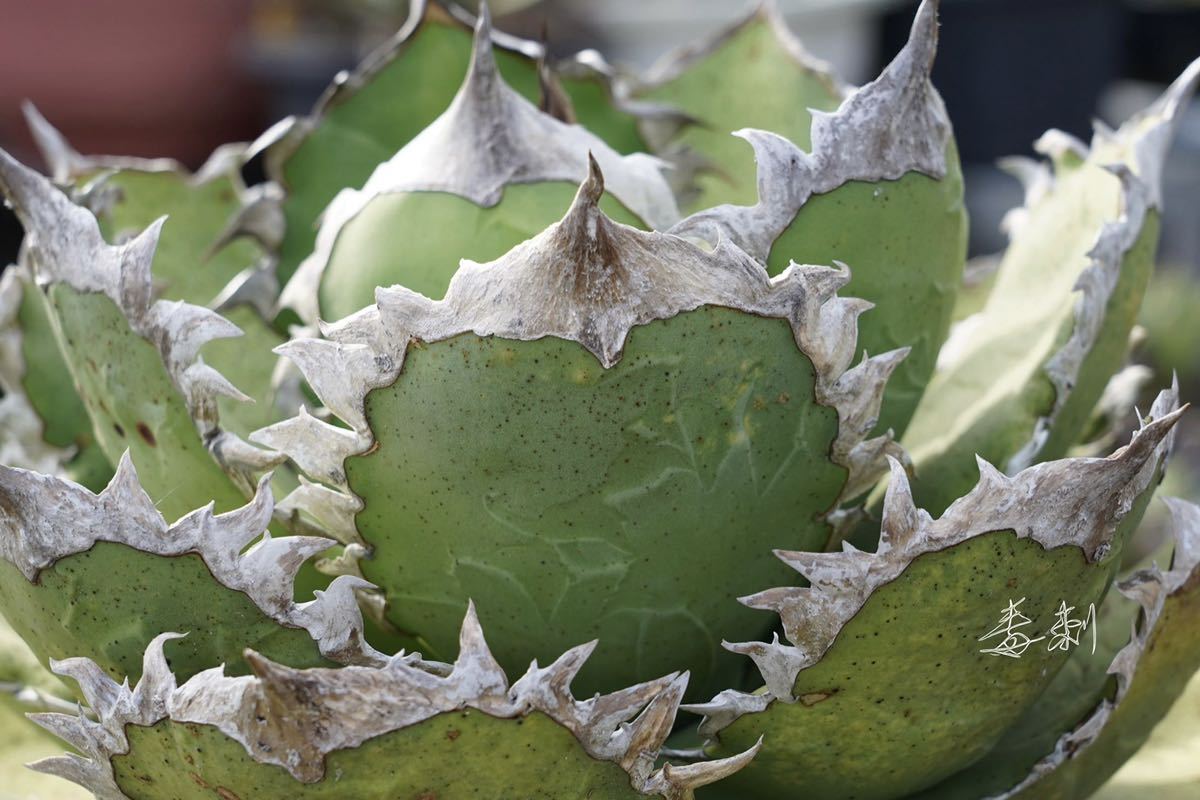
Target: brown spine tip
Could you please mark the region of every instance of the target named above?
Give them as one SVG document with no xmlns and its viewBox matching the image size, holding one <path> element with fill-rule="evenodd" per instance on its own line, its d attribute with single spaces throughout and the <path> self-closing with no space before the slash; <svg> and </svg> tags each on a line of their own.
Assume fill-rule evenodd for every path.
<svg viewBox="0 0 1200 800">
<path fill-rule="evenodd" d="M 593 206 L 598 205 L 605 188 L 603 173 L 593 153 L 588 151 L 588 175 L 581 185 L 576 197 L 572 210 L 582 205 Z"/>
<path fill-rule="evenodd" d="M 548 63 L 545 54 L 538 61 L 537 65 L 540 95 L 539 100 L 539 109 L 543 112 L 566 124 L 575 124 L 577 120 L 573 104 Z"/>
<path fill-rule="evenodd" d="M 592 306 L 616 303 L 621 295 L 625 272 L 612 221 L 600 209 L 599 204 L 604 192 L 604 178 L 596 159 L 589 151 L 589 173 L 579 189 L 570 209 L 557 228 L 558 250 L 564 257 L 562 263 L 571 264 L 569 288 L 578 300 Z"/>
</svg>

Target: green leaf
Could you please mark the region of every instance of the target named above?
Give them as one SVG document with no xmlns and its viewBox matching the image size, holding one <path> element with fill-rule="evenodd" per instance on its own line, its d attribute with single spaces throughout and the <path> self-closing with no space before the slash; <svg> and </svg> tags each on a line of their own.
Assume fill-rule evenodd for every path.
<svg viewBox="0 0 1200 800">
<path fill-rule="evenodd" d="M 1109 671 L 1116 676 L 1118 690 L 1113 700 L 1104 700 L 1072 731 L 1065 735 L 1025 779 L 1003 798 L 1053 798 L 1057 800 L 1081 800 L 1090 796 L 1145 743 L 1151 732 L 1176 701 L 1200 665 L 1197 631 L 1200 625 L 1200 508 L 1184 501 L 1171 500 L 1176 548 L 1169 572 L 1155 567 L 1138 573 L 1120 585 L 1121 591 L 1141 605 L 1141 615 L 1129 642 L 1114 659 Z"/>
<path fill-rule="evenodd" d="M 441 298 L 463 259 L 489 262 L 555 223 L 574 194 L 574 187 L 586 178 L 589 159 L 595 159 L 607 172 L 613 195 L 604 202 L 624 222 L 663 229 L 678 221 L 677 206 L 659 161 L 641 154 L 622 156 L 591 133 L 542 112 L 505 84 L 497 69 L 489 19 L 485 14 L 478 23 L 470 68 L 450 107 L 399 152 L 378 166 L 361 189 L 344 189 L 324 212 L 314 251 L 307 257 L 281 296 L 281 305 L 294 309 L 305 323 L 346 316 L 374 302 L 376 287 L 399 284 L 432 298 Z"/>
<path fill-rule="evenodd" d="M 154 254 L 152 267 L 157 296 L 169 300 L 180 300 L 203 305 L 213 300 L 238 273 L 256 262 L 263 254 L 262 246 L 248 238 L 239 238 L 217 247 L 230 222 L 242 206 L 244 189 L 232 165 L 228 170 L 212 175 L 173 170 L 124 169 L 104 172 L 81 186 L 81 193 L 103 195 L 94 210 L 105 239 L 111 242 L 125 241 L 139 234 L 162 216 L 169 218 Z"/>
<path fill-rule="evenodd" d="M 368 395 L 366 412 L 379 447 L 346 463 L 349 488 L 366 503 L 355 524 L 374 552 L 362 565 L 363 575 L 386 591 L 392 622 L 426 637 L 436 653 L 448 652 L 467 597 L 481 602 L 499 661 L 511 670 L 531 654 L 543 660 L 582 638 L 629 643 L 626 651 L 598 652 L 580 678 L 585 689 L 610 689 L 686 664 L 701 692 L 738 681 L 739 660 L 719 650 L 721 639 L 766 629 L 770 622 L 728 600 L 788 574 L 769 552 L 776 546 L 821 548 L 830 530 L 815 516 L 832 504 L 846 476 L 827 456 L 836 432 L 836 415 L 813 401 L 812 364 L 795 348 L 789 328 L 730 310 L 707 308 L 632 331 L 621 363 L 607 371 L 575 343 L 551 339 L 515 342 L 465 335 L 409 351 L 401 381 Z M 463 439 L 463 421 L 484 435 Z"/>
<path fill-rule="evenodd" d="M 386 46 L 366 60 L 354 73 L 334 84 L 296 131 L 275 146 L 268 159 L 277 162 L 273 176 L 288 190 L 284 206 L 286 232 L 279 253 L 278 276 L 284 284 L 314 248 L 317 219 L 341 189 L 360 187 L 379 164 L 384 163 L 447 109 L 456 94 L 471 58 L 472 36 L 469 28 L 440 12 L 434 4 L 414 3 L 411 21 Z M 531 58 L 500 48 L 495 59 L 508 84 L 534 102 L 540 96 L 537 69 Z"/>
<path fill-rule="evenodd" d="M 982 654 L 978 638 L 992 628 L 1009 601 L 1025 598 L 1021 609 L 1036 620 L 1028 635 L 1046 637 L 1053 611 L 1061 601 L 1084 609 L 1101 597 L 1111 575 L 1111 564 L 1090 566 L 1076 547 L 1046 551 L 1039 544 L 999 531 L 918 559 L 901 577 L 874 593 L 821 661 L 801 672 L 792 691 L 800 701 L 790 706 L 776 702 L 763 714 L 745 716 L 721 732 L 721 754 L 761 735 L 765 743 L 762 754 L 743 776 L 723 786 L 729 797 L 766 798 L 802 791 L 824 798 L 895 798 L 928 784 L 985 754 L 996 732 L 1003 730 L 1065 661 L 1065 654 L 1053 653 L 1036 644 L 1018 660 Z"/>
<path fill-rule="evenodd" d="M 315 783 L 301 783 L 280 767 L 256 763 L 239 744 L 211 726 L 166 721 L 129 731 L 130 753 L 113 757 L 116 783 L 131 800 L 158 800 L 167 796 L 181 800 L 208 800 L 216 794 L 231 798 L 289 797 L 298 800 L 389 800 L 400 797 L 496 797 L 593 800 L 643 797 L 629 786 L 629 777 L 618 765 L 595 760 L 584 753 L 570 732 L 538 712 L 517 720 L 501 720 L 476 709 L 442 714 L 411 727 L 381 735 L 355 747 L 331 753 L 324 762 L 328 777 Z"/>
<path fill-rule="evenodd" d="M 767 265 L 772 274 L 780 274 L 790 264 L 848 264 L 852 277 L 848 293 L 876 306 L 862 318 L 858 348 L 871 354 L 904 347 L 911 350 L 889 382 L 875 431 L 903 432 L 934 369 L 937 353 L 948 333 L 965 260 L 967 227 L 961 172 L 947 112 L 930 79 L 937 43 L 936 3 L 929 0 L 918 9 L 908 42 L 875 81 L 847 95 L 835 113 L 816 114 L 802 139 L 790 131 L 741 130 L 736 133 L 751 144 L 758 163 L 758 202 L 754 205 L 724 205 L 696 213 L 673 228 L 672 232 L 711 244 L 727 238 Z M 757 101 L 757 92 L 741 91 Z"/>
<path fill-rule="evenodd" d="M 110 245 L 103 238 L 92 212 L 74 204 L 42 177 L 0 151 L 0 182 L 27 231 L 27 258 L 32 264 L 59 347 L 88 413 L 99 445 L 113 463 L 128 449 L 146 477 L 154 496 L 172 518 L 211 501 L 222 511 L 234 507 L 253 490 L 255 473 L 281 462 L 282 458 L 253 448 L 219 425 L 220 399 L 250 400 L 198 357 L 204 345 L 240 334 L 239 328 L 213 311 L 180 301 L 154 300 L 152 267 L 163 224 L 160 220 L 123 245 Z"/>
<path fill-rule="evenodd" d="M 112 477 L 111 462 L 96 442 L 89 419 L 68 367 L 56 343 L 52 325 L 38 291 L 29 281 L 21 280 L 21 297 L 17 320 L 20 331 L 20 354 L 24 367 L 22 386 L 24 393 L 43 426 L 43 436 L 46 442 L 60 448 L 75 447 L 76 453 L 64 467 L 71 476 L 90 488 L 98 490 Z"/>
<path fill-rule="evenodd" d="M 842 496 L 874 481 L 890 440 L 866 438 L 886 381 L 902 350 L 852 364 L 859 302 L 836 297 L 847 272 L 799 266 L 776 278 L 735 246 L 706 250 L 674 236 L 618 225 L 598 209 L 603 185 L 595 162 L 565 218 L 491 264 L 464 263 L 443 300 L 435 301 L 401 286 L 377 291 L 377 304 L 323 330 L 328 340 L 294 340 L 282 348 L 344 428 L 303 415 L 255 433 L 252 440 L 289 455 L 314 479 L 328 484 L 325 495 L 300 498 L 371 548 L 359 567 L 388 596 L 390 620 L 445 653 L 468 597 L 486 604 L 497 656 L 510 669 L 530 654 L 544 659 L 571 642 L 594 637 L 628 643 L 624 653 L 599 654 L 581 677 L 585 687 L 606 689 L 643 679 L 663 666 L 686 666 L 702 693 L 737 681 L 741 665 L 718 649 L 721 638 L 770 625 L 727 599 L 784 573 L 768 554 L 774 546 L 821 548 L 832 532 L 827 516 Z"/>
<path fill-rule="evenodd" d="M 922 800 L 974 800 L 1000 793 L 1020 782 L 1038 760 L 1053 749 L 1060 736 L 1086 717 L 1100 701 L 1112 693 L 1116 682 L 1106 673 L 1113 657 L 1128 642 L 1130 630 L 1140 610 L 1138 604 L 1115 591 L 1109 591 L 1097 612 L 1097 645 L 1094 654 L 1090 648 L 1091 633 L 1081 636 L 1081 645 L 1075 650 L 1047 688 L 1008 729 L 991 750 L 972 765 L 930 788 L 913 796 Z"/>
<path fill-rule="evenodd" d="M 914 171 L 897 180 L 872 183 L 855 180 L 809 200 L 772 245 L 768 268 L 775 275 L 792 263 L 847 263 L 853 276 L 845 292 L 875 305 L 860 321 L 860 348 L 872 353 L 908 346 L 912 350 L 890 379 L 876 431 L 894 430 L 899 436 L 905 431 L 933 373 L 938 353 L 949 332 L 965 261 L 968 226 L 963 197 L 963 182 L 956 149 L 952 144 L 946 155 L 947 173 L 940 181 Z"/>
<path fill-rule="evenodd" d="M 1012 472 L 1029 464 L 1063 455 L 1081 437 L 1093 407 L 1113 374 L 1123 365 L 1129 336 L 1153 267 L 1159 220 L 1157 182 L 1178 112 L 1200 75 L 1200 67 L 1184 75 L 1159 102 L 1130 120 L 1119 132 L 1099 132 L 1091 149 L 1059 132 L 1051 132 L 1039 142 L 1039 150 L 1054 156 L 1054 171 L 1028 161 L 1016 165 L 1027 186 L 1027 206 L 1009 216 L 1010 243 L 983 311 L 961 323 L 943 349 L 938 368 L 903 440 L 916 465 L 915 494 L 931 512 L 938 513 L 970 486 L 976 453 Z"/>
<path fill-rule="evenodd" d="M 1090 604 L 1101 602 L 1120 563 L 1122 549 L 1159 477 L 1177 411 L 1145 428 L 1130 447 L 1110 459 L 1052 461 L 1008 479 L 981 461 L 981 483 L 937 521 L 913 506 L 902 469 L 894 465 L 878 553 L 780 553 L 812 582 L 812 588 L 768 590 L 743 600 L 748 606 L 780 612 L 789 644 L 754 642 L 731 647 L 754 658 L 767 682 L 766 692 L 751 696 L 728 692 L 693 710 L 708 716 L 700 731 L 717 736 L 712 752 L 718 756 L 763 735 L 763 750 L 749 767 L 722 785 L 732 798 L 778 797 L 802 792 L 825 798 L 892 798 L 921 790 L 984 756 L 1037 698 L 1067 661 L 1068 651 L 1055 646 L 1056 612 L 1063 602 L 1084 617 Z M 1033 640 L 1010 657 L 986 652 L 1004 637 L 985 639 L 1012 603 L 1030 621 L 1018 631 Z M 1157 410 L 1173 407 L 1176 398 L 1164 392 Z"/>
<path fill-rule="evenodd" d="M 327 666 L 311 636 L 303 630 L 283 627 L 257 607 L 242 593 L 219 584 L 198 555 L 158 556 L 119 544 L 101 542 L 89 551 L 66 557 L 40 573 L 36 583 L 27 582 L 10 562 L 0 561 L 0 603 L 15 621 L 14 626 L 42 659 L 61 659 L 86 652 L 112 676 L 138 678 L 143 650 L 161 630 L 187 630 L 190 635 L 167 648 L 172 663 L 182 677 L 225 663 L 234 675 L 246 672 L 241 651 L 251 646 L 282 662 L 302 666 Z"/>
<path fill-rule="evenodd" d="M 168 219 L 155 249 L 152 270 L 157 296 L 167 300 L 181 300 L 199 305 L 210 305 L 237 276 L 264 256 L 262 245 L 245 236 L 224 242 L 231 221 L 243 207 L 245 191 L 235 170 L 190 174 L 184 171 L 129 167 L 102 174 L 80 190 L 86 193 L 102 193 L 106 199 L 96 211 L 101 230 L 109 241 L 122 241 L 144 230 L 165 214 Z M 293 409 L 280 407 L 271 380 L 276 360 L 271 351 L 284 340 L 251 305 L 241 305 L 223 312 L 226 317 L 243 331 L 242 337 L 208 342 L 201 351 L 202 359 L 255 401 L 249 404 L 224 397 L 217 400 L 224 427 L 240 436 L 276 420 Z"/>
<path fill-rule="evenodd" d="M 756 200 L 754 154 L 730 134 L 748 127 L 778 133 L 803 149 L 810 148 L 811 109 L 831 112 L 841 104 L 845 91 L 826 66 L 807 53 L 788 28 L 774 2 L 761 3 L 750 16 L 706 42 L 690 46 L 663 59 L 651 69 L 635 96 L 678 108 L 695 120 L 665 142 L 661 134 L 648 137 L 662 148 L 686 148 L 704 160 L 689 207 L 693 210 L 729 203 L 748 205 Z"/>
<path fill-rule="evenodd" d="M 508 186 L 499 204 L 489 208 L 449 193 L 421 192 L 391 193 L 378 196 L 341 230 L 319 286 L 321 318 L 338 320 L 374 303 L 376 287 L 399 284 L 432 298 L 442 298 L 462 258 L 482 263 L 493 260 L 556 222 L 578 188 L 566 182 Z M 614 199 L 606 197 L 603 205 L 607 213 L 620 222 L 640 226 L 640 221 Z M 427 235 L 432 230 L 453 232 L 449 239 Z"/>
<path fill-rule="evenodd" d="M 131 329 L 127 318 L 113 302 L 104 294 L 82 293 L 64 284 L 50 286 L 45 299 L 54 316 L 57 337 L 85 404 L 99 446 L 114 464 L 128 450 L 148 491 L 164 515 L 173 520 L 211 501 L 219 512 L 242 506 L 245 497 L 206 450 L 182 396 L 173 384 L 155 347 Z"/>
<path fill-rule="evenodd" d="M 376 663 L 384 659 L 364 644 L 354 590 L 367 585 L 359 579 L 343 576 L 313 603 L 299 605 L 293 601 L 295 574 L 308 558 L 333 544 L 317 537 L 263 537 L 274 507 L 264 481 L 253 503 L 223 515 L 214 515 L 210 505 L 168 525 L 138 482 L 129 457 L 122 460 L 112 483 L 98 496 L 69 481 L 0 466 L 0 553 L 0 608 L 40 659 L 60 659 L 86 653 L 112 677 L 137 676 L 145 647 L 164 630 L 187 632 L 188 637 L 170 643 L 170 653 L 175 669 L 186 676 L 223 663 L 240 672 L 242 650 L 252 644 L 284 662 L 308 666 L 337 662 Z"/>
</svg>

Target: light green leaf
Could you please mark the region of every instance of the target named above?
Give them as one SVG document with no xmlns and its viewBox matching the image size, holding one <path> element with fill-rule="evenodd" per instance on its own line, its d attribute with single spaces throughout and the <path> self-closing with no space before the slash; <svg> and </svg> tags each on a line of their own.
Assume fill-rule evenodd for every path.
<svg viewBox="0 0 1200 800">
<path fill-rule="evenodd" d="M 1054 170 L 1027 161 L 1017 164 L 1028 189 L 1026 207 L 1011 214 L 1007 223 L 1012 238 L 983 311 L 961 322 L 942 351 L 938 368 L 902 441 L 916 464 L 915 494 L 935 514 L 969 487 L 976 453 L 1011 472 L 1029 464 L 1063 455 L 1079 438 L 1110 377 L 1124 364 L 1128 338 L 1153 268 L 1158 231 L 1158 178 L 1179 110 L 1200 77 L 1200 62 L 1156 103 L 1117 131 L 1098 133 L 1091 149 L 1059 132 L 1046 134 L 1038 149 L 1054 157 Z"/>
</svg>

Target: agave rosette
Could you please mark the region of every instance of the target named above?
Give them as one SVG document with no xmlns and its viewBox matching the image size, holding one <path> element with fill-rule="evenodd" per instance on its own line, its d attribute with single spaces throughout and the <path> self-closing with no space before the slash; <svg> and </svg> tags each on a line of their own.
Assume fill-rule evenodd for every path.
<svg viewBox="0 0 1200 800">
<path fill-rule="evenodd" d="M 770 2 L 714 39 L 670 56 L 644 76 L 621 75 L 592 50 L 561 60 L 449 5 L 418 3 L 398 36 L 333 85 L 310 115 L 281 122 L 253 144 L 224 147 L 196 174 L 169 162 L 82 156 L 32 108 L 28 115 L 53 173 L 48 180 L 0 152 L 0 184 L 27 231 L 21 258 L 0 283 L 0 571 L 0 609 L 37 657 L 70 683 L 1 662 L 0 686 L 77 752 L 34 764 L 105 799 L 170 797 L 792 797 L 1085 797 L 1138 746 L 1194 669 L 1198 509 L 1172 500 L 1176 548 L 1170 568 L 1123 574 L 1120 562 L 1164 473 L 1182 409 L 1177 386 L 1161 392 L 1127 444 L 1112 451 L 1140 371 L 1120 369 L 1154 258 L 1163 159 L 1200 65 L 1118 130 L 1100 129 L 1090 147 L 1056 131 L 1037 143 L 1052 165 L 1014 160 L 1028 197 L 1006 222 L 1012 242 L 979 313 L 952 324 L 966 254 L 962 183 L 950 122 L 930 79 L 938 35 L 935 1 L 919 8 L 907 43 L 875 81 L 855 90 L 806 53 Z M 1095 610 L 1100 650 L 1045 645 L 1058 605 Z M 979 640 L 1012 603 L 1028 612 L 1027 648 L 1004 659 Z M 238 170 L 262 155 L 269 180 L 246 188 Z"/>
</svg>

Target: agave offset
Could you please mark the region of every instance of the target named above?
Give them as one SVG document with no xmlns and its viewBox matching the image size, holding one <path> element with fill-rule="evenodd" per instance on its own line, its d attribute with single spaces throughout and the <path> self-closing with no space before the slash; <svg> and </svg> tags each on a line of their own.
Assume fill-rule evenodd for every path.
<svg viewBox="0 0 1200 800">
<path fill-rule="evenodd" d="M 282 121 L 252 144 L 224 146 L 196 173 L 170 161 L 82 155 L 30 105 L 25 111 L 52 174 L 45 178 L 0 150 L 0 187 L 26 230 L 20 258 L 0 280 L 0 612 L 29 649 L 0 659 L 3 724 L 22 753 L 48 746 L 12 707 L 74 749 L 31 764 L 107 800 L 151 798 L 883 798 L 1087 797 L 1139 747 L 1200 665 L 1200 507 L 1169 498 L 1174 546 L 1166 567 L 1122 565 L 1166 467 L 1183 407 L 1176 384 L 1163 390 L 1120 448 L 1144 370 L 1126 367 L 1130 334 L 1154 265 L 1164 160 L 1181 113 L 1200 80 L 1199 60 L 1149 108 L 1086 143 L 1052 130 L 1034 146 L 1047 160 L 1012 160 L 1027 199 L 1005 219 L 1011 242 L 977 314 L 955 315 L 967 249 L 962 177 L 950 121 L 930 78 L 939 33 L 935 0 L 920 5 L 908 41 L 875 81 L 853 89 L 805 51 L 768 1 L 735 26 L 636 75 L 615 69 L 592 50 L 564 59 L 493 29 L 489 16 L 428 1 L 384 47 L 334 83 L 309 115 Z M 267 181 L 247 187 L 241 168 L 261 158 Z"/>
</svg>

